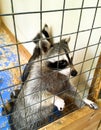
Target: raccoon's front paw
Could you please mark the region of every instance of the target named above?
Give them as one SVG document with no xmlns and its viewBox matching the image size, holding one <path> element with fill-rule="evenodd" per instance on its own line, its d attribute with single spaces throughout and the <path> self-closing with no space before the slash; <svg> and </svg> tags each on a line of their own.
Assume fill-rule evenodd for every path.
<svg viewBox="0 0 101 130">
<path fill-rule="evenodd" d="M 63 110 L 65 106 L 65 104 L 64 100 L 56 96 L 55 95 L 55 100 L 54 104 L 58 109 L 59 111 L 63 111 Z"/>
<path fill-rule="evenodd" d="M 83 100 L 85 104 L 89 106 L 89 107 L 94 109 L 98 109 L 98 105 L 94 102 L 86 98 L 83 99 Z"/>
</svg>

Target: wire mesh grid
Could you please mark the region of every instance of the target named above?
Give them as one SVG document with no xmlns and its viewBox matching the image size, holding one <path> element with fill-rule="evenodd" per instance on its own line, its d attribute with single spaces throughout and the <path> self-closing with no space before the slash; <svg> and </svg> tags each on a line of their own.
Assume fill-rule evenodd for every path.
<svg viewBox="0 0 101 130">
<path fill-rule="evenodd" d="M 100 54 L 101 43 L 101 39 L 99 31 L 101 30 L 101 26 L 95 26 L 98 10 L 100 10 L 101 8 L 100 4 L 100 0 L 96 0 L 94 5 L 92 6 L 85 6 L 86 0 L 79 1 L 81 2 L 80 7 L 74 7 L 68 8 L 68 6 L 67 5 L 71 2 L 68 0 L 62 0 L 62 5 L 61 9 L 57 9 L 43 10 L 44 2 L 41 0 L 40 1 L 39 3 L 40 7 L 38 11 L 31 11 L 25 12 L 27 11 L 21 12 L 16 12 L 14 6 L 14 1 L 10 0 L 11 13 L 1 13 L 0 15 L 2 18 L 7 17 L 12 17 L 14 33 L 15 37 L 16 43 L 4 44 L 0 44 L 0 49 L 3 50 L 6 48 L 10 48 L 10 50 L 13 46 L 17 49 L 16 50 L 17 63 L 11 67 L 7 67 L 3 68 L 1 64 L 0 77 L 0 85 L 1 83 L 0 91 L 0 105 L 5 107 L 6 102 L 10 99 L 10 93 L 6 100 L 3 95 L 4 91 L 9 93 L 16 87 L 22 86 L 22 82 L 16 83 L 18 84 L 9 83 L 10 85 L 7 84 L 6 87 L 3 87 L 2 82 L 2 75 L 5 75 L 6 71 L 10 71 L 17 68 L 19 71 L 19 78 L 21 78 L 22 74 L 22 68 L 27 64 L 22 64 L 21 62 L 19 50 L 19 45 L 22 44 L 24 45 L 29 44 L 34 41 L 32 40 L 28 40 L 19 42 L 18 34 L 16 24 L 16 16 L 21 16 L 34 15 L 39 15 L 40 17 L 40 32 L 42 32 L 43 24 L 43 15 L 45 15 L 51 13 L 56 13 L 61 12 L 62 16 L 61 21 L 61 25 L 60 32 L 59 34 L 52 37 L 54 39 L 59 38 L 61 41 L 62 37 L 71 36 L 75 35 L 74 42 L 74 44 L 71 51 L 70 50 L 70 54 L 73 54 L 74 59 L 79 51 L 81 51 L 80 55 L 82 55 L 80 60 L 79 61 L 74 63 L 74 67 L 80 68 L 79 71 L 78 75 L 76 77 L 77 82 L 75 83 L 75 87 L 78 89 L 76 90 L 80 89 L 80 93 L 82 96 L 82 98 L 88 95 L 87 94 L 86 92 L 89 92 L 89 88 L 91 84 L 93 78 L 93 74 L 96 67 L 97 59 L 99 58 Z M 65 18 L 67 14 L 72 11 L 79 11 L 79 16 L 77 22 L 76 31 L 72 30 L 74 31 L 68 33 L 64 33 L 65 23 Z M 88 28 L 81 29 L 82 22 L 83 18 L 83 14 L 86 9 L 89 13 L 89 10 L 93 10 L 93 15 L 92 22 Z M 15 123 L 13 121 L 13 123 L 9 121 L 9 123 L 6 121 L 10 119 L 11 114 L 17 114 L 17 112 L 13 112 L 5 116 L 9 118 L 5 121 L 5 120 L 1 114 L 0 117 L 4 121 L 0 127 L 0 129 L 10 129 L 10 126 Z M 49 120 L 44 119 L 44 125 L 54 120 L 52 116 L 55 112 L 56 119 L 59 118 L 65 114 L 63 113 L 59 112 L 55 107 L 50 113 Z M 51 97 L 44 99 L 42 99 L 42 92 L 41 94 L 42 88 L 41 89 L 42 80 L 40 83 L 40 101 L 26 107 L 25 102 L 25 100 L 23 100 L 25 106 L 21 111 L 25 110 L 28 107 L 33 107 L 39 103 L 40 103 L 40 109 L 42 109 L 42 102 L 49 99 Z M 86 36 L 83 34 L 87 32 L 88 34 L 86 44 L 85 46 L 81 45 L 82 46 L 78 47 L 77 48 L 79 39 L 83 37 L 79 35 L 81 35 Z M 93 36 L 93 32 L 99 30 L 97 33 L 99 33 L 97 38 L 97 42 L 93 42 L 91 45 L 91 41 Z M 34 65 L 36 63 L 41 63 L 41 71 L 43 70 L 42 66 L 42 62 L 43 60 L 47 60 L 49 58 L 43 59 L 42 54 L 40 59 L 36 61 L 33 61 Z M 27 118 L 31 116 L 35 116 L 36 113 L 32 113 L 28 115 L 25 114 L 25 117 L 22 119 L 26 122 L 27 122 Z M 90 57 L 90 54 L 88 57 L 88 51 L 90 48 L 94 49 L 93 56 Z M 40 77 L 36 76 L 33 78 L 25 81 L 25 84 L 33 80 L 38 79 L 43 77 Z M 76 109 L 74 106 L 74 108 L 72 107 L 72 110 L 67 111 L 64 113 L 67 114 Z M 30 124 L 27 124 L 21 128 L 19 129 L 26 129 L 26 127 Z M 24 96 L 21 98 L 25 98 L 23 87 L 21 87 Z M 71 81 L 76 79 L 75 78 L 71 77 L 70 77 L 69 77 Z M 64 90 L 56 94 L 58 95 L 62 93 L 66 90 Z M 26 96 L 30 96 L 34 93 L 30 93 Z M 61 84 L 66 81 L 65 80 L 60 82 L 60 84 Z M 68 104 L 68 106 L 71 106 L 74 104 L 70 103 L 72 104 Z M 3 56 L 1 52 L 1 56 L 0 61 Z M 41 116 L 39 116 L 39 121 L 41 120 Z M 39 110 L 40 115 L 43 114 Z M 38 126 L 36 126 L 35 129 L 38 129 Z M 14 60 L 10 62 L 14 63 Z M 54 97 L 54 103 L 55 101 L 55 95 Z M 10 81 L 13 77 L 9 77 L 11 78 Z M 81 85 L 82 86 L 84 87 L 82 89 Z M 8 126 L 7 123 L 10 125 Z M 50 72 L 49 75 L 51 75 Z M 6 76 L 8 76 L 7 73 Z M 3 78 L 7 78 L 5 77 L 3 77 Z M 81 78 L 84 77 L 84 79 Z M 37 91 L 34 92 L 37 93 Z M 73 96 L 76 97 L 76 95 Z M 8 54 L 9 56 L 9 51 Z M 82 105 L 81 103 L 80 106 Z"/>
</svg>

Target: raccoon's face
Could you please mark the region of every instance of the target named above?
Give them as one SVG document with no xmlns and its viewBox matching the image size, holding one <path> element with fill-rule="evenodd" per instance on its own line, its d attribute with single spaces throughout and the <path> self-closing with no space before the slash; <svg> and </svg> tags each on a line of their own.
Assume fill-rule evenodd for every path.
<svg viewBox="0 0 101 130">
<path fill-rule="evenodd" d="M 60 72 L 58 73 L 61 73 L 67 76 L 69 75 L 74 76 L 78 75 L 77 74 L 77 72 L 73 65 L 72 60 L 73 62 L 73 58 L 69 56 L 69 49 L 68 45 L 66 41 L 66 39 L 63 39 L 60 43 L 54 44 L 50 49 L 47 54 L 47 60 L 48 58 L 47 63 L 47 67 L 53 70 L 56 70 Z"/>
</svg>

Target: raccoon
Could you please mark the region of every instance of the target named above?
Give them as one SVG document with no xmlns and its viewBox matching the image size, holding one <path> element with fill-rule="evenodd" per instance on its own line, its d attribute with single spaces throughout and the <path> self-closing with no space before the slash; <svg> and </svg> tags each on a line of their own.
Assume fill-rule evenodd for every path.
<svg viewBox="0 0 101 130">
<path fill-rule="evenodd" d="M 22 77 L 23 85 L 21 89 L 17 95 L 16 101 L 14 102 L 13 109 L 11 115 L 11 119 L 12 123 L 11 128 L 14 130 L 20 130 L 18 129 L 27 130 L 37 130 L 37 128 L 41 126 L 52 113 L 55 105 L 59 111 L 63 111 L 65 107 L 66 103 L 68 103 L 68 101 L 66 101 L 66 97 L 70 97 L 78 107 L 81 107 L 81 103 L 83 104 L 87 104 L 92 108 L 93 108 L 97 109 L 97 105 L 93 102 L 85 98 L 86 99 L 81 99 L 81 98 L 75 87 L 71 84 L 69 80 L 69 76 L 76 76 L 78 72 L 77 71 L 74 67 L 73 64 L 73 57 L 69 57 L 69 48 L 68 44 L 70 40 L 70 38 L 61 39 L 59 43 L 54 43 L 52 38 L 49 32 L 49 28 L 48 25 L 45 25 L 42 31 L 43 32 L 38 33 L 34 39 L 33 40 L 33 41 L 36 45 L 35 50 L 34 48 L 33 54 L 25 68 L 24 72 Z"/>
</svg>

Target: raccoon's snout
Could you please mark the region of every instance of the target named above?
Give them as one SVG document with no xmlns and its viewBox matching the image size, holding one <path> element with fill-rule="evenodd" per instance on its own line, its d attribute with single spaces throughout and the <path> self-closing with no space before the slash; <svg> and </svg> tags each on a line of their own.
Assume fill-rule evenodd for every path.
<svg viewBox="0 0 101 130">
<path fill-rule="evenodd" d="M 72 70 L 71 71 L 71 76 L 73 76 L 73 77 L 77 75 L 78 72 L 74 69 Z"/>
</svg>

